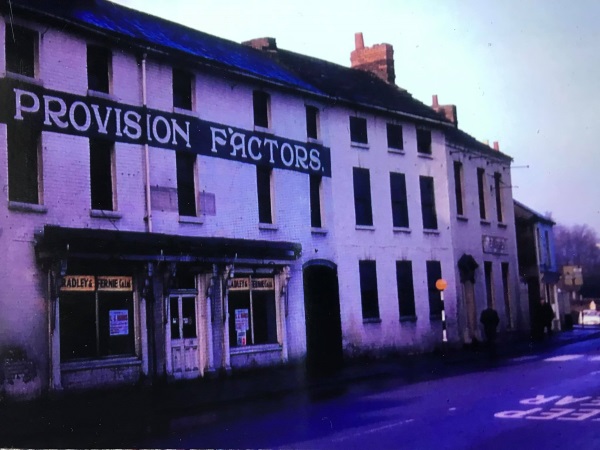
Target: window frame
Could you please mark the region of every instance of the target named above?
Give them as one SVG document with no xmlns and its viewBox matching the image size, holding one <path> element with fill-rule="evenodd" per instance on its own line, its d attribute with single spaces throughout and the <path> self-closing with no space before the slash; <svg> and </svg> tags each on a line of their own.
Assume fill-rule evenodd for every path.
<svg viewBox="0 0 600 450">
<path fill-rule="evenodd" d="M 421 199 L 421 205 L 423 229 L 426 230 L 438 230 L 438 225 L 435 196 L 435 185 L 434 178 L 430 176 L 425 176 L 421 175 L 419 178 Z"/>
<path fill-rule="evenodd" d="M 416 319 L 416 311 L 414 287 L 414 276 L 413 272 L 412 261 L 405 260 L 396 261 L 396 280 L 399 314 L 400 320 L 407 319 Z"/>
<path fill-rule="evenodd" d="M 7 73 L 32 79 L 39 79 L 39 32 L 27 27 L 19 25 L 12 25 L 7 23 L 5 29 L 5 68 Z M 24 60 L 21 58 L 24 53 L 27 57 L 27 67 L 23 67 Z M 13 64 L 18 64 L 20 67 L 14 67 Z"/>
<path fill-rule="evenodd" d="M 367 119 L 363 117 L 353 116 L 349 116 L 349 124 L 350 140 L 352 144 L 368 145 L 368 126 Z"/>
<path fill-rule="evenodd" d="M 503 294 L 505 309 L 505 314 L 507 322 L 507 328 L 512 330 L 513 326 L 511 302 L 510 277 L 510 266 L 508 262 L 501 262 L 502 279 L 503 289 Z"/>
<path fill-rule="evenodd" d="M 495 293 L 494 288 L 494 280 L 493 261 L 484 261 L 484 277 L 486 296 L 486 302 L 487 306 L 495 309 L 496 305 Z"/>
<path fill-rule="evenodd" d="M 116 180 L 115 153 L 115 146 L 114 142 L 100 138 L 89 138 L 90 165 L 90 206 L 92 210 L 99 211 L 117 211 Z M 103 164 L 102 172 L 96 172 L 98 164 Z M 106 192 L 97 192 L 105 189 L 109 190 Z M 108 200 L 110 204 L 106 203 Z"/>
<path fill-rule="evenodd" d="M 353 167 L 353 184 L 354 196 L 355 222 L 357 226 L 373 226 L 373 219 L 372 202 L 370 178 L 370 169 Z"/>
<path fill-rule="evenodd" d="M 257 203 L 258 211 L 259 224 L 274 225 L 274 212 L 273 189 L 273 170 L 271 167 L 258 165 L 256 169 Z"/>
<path fill-rule="evenodd" d="M 271 129 L 271 97 L 269 93 L 261 90 L 253 90 L 253 122 L 254 126 L 263 129 Z"/>
<path fill-rule="evenodd" d="M 496 205 L 497 219 L 499 223 L 504 223 L 504 216 L 502 196 L 501 188 L 502 182 L 502 175 L 498 172 L 494 172 L 494 177 L 495 197 Z"/>
<path fill-rule="evenodd" d="M 306 127 L 307 139 L 318 140 L 320 139 L 320 113 L 319 108 L 311 105 L 305 105 Z"/>
<path fill-rule="evenodd" d="M 453 161 L 454 181 L 454 186 L 456 205 L 456 212 L 458 216 L 465 216 L 464 204 L 464 166 L 462 162 L 457 160 Z"/>
<path fill-rule="evenodd" d="M 322 194 L 322 183 L 323 177 L 315 174 L 309 174 L 309 198 L 311 217 L 311 228 L 323 228 Z"/>
<path fill-rule="evenodd" d="M 441 297 L 441 291 L 437 290 L 436 284 L 437 280 L 442 278 L 441 262 L 437 260 L 426 260 L 426 268 L 428 292 L 428 299 L 430 320 L 441 320 L 444 307 Z"/>
<path fill-rule="evenodd" d="M 87 44 L 86 51 L 87 75 L 88 90 L 94 92 L 106 94 L 111 94 L 113 90 L 112 81 L 113 81 L 112 68 L 112 50 L 106 47 L 93 44 Z"/>
<path fill-rule="evenodd" d="M 425 155 L 430 156 L 432 155 L 432 133 L 430 129 L 418 127 L 416 129 L 416 133 L 417 153 L 421 155 Z"/>
<path fill-rule="evenodd" d="M 178 212 L 180 217 L 199 217 L 198 196 L 197 161 L 197 154 L 180 151 L 176 151 L 176 176 L 178 204 Z M 180 196 L 183 191 L 185 197 Z M 190 201 L 193 195 L 193 202 Z M 182 172 L 186 169 L 186 173 Z M 193 212 L 191 207 L 193 205 Z M 188 214 L 192 212 L 194 214 Z"/>
<path fill-rule="evenodd" d="M 479 207 L 479 211 L 480 219 L 484 221 L 488 221 L 487 212 L 487 197 L 485 191 L 485 169 L 478 166 L 477 171 L 477 181 L 478 191 Z"/>
<path fill-rule="evenodd" d="M 410 224 L 409 216 L 407 191 L 406 184 L 406 177 L 404 173 L 396 172 L 390 172 L 390 192 L 392 216 L 392 223 L 394 228 L 409 228 Z"/>
<path fill-rule="evenodd" d="M 380 321 L 380 311 L 378 299 L 377 272 L 376 261 L 374 260 L 359 260 L 359 278 L 361 298 L 361 308 L 363 321 Z"/>
<path fill-rule="evenodd" d="M 195 108 L 195 77 L 193 73 L 181 68 L 173 67 L 172 72 L 172 96 L 173 108 L 188 111 L 193 111 Z"/>
<path fill-rule="evenodd" d="M 388 122 L 386 125 L 387 139 L 387 143 L 388 149 L 399 151 L 403 151 L 404 149 L 403 127 L 399 124 Z"/>
<path fill-rule="evenodd" d="M 42 133 L 31 129 L 21 124 L 14 124 L 6 126 L 7 141 L 8 201 L 31 205 L 43 205 L 43 172 Z"/>
</svg>

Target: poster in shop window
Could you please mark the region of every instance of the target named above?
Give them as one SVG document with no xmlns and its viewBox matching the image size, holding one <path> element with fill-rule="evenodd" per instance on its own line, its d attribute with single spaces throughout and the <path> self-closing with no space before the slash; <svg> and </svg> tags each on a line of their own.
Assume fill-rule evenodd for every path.
<svg viewBox="0 0 600 450">
<path fill-rule="evenodd" d="M 109 310 L 109 317 L 110 318 L 109 325 L 109 330 L 110 336 L 128 335 L 129 333 L 128 310 Z"/>
<path fill-rule="evenodd" d="M 247 343 L 246 334 L 249 327 L 249 309 L 235 309 L 235 323 L 237 338 L 237 346 L 245 346 Z"/>
</svg>

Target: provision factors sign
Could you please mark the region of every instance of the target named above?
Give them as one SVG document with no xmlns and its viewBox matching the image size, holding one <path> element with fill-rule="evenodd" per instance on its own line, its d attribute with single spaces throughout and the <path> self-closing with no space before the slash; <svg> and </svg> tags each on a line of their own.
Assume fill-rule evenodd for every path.
<svg viewBox="0 0 600 450">
<path fill-rule="evenodd" d="M 26 130 L 41 130 L 90 137 L 98 137 L 121 142 L 141 144 L 227 159 L 257 165 L 261 165 L 331 177 L 330 149 L 322 145 L 285 139 L 268 133 L 246 130 L 201 120 L 191 115 L 175 114 L 139 106 L 133 106 L 93 96 L 81 96 L 45 89 L 41 86 L 10 78 L 2 78 L 0 82 L 0 101 L 3 106 L 0 110 L 0 122 Z"/>
</svg>

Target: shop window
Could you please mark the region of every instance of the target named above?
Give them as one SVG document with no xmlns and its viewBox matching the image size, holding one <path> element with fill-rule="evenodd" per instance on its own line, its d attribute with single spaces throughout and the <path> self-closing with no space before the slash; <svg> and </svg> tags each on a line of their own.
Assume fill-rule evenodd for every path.
<svg viewBox="0 0 600 450">
<path fill-rule="evenodd" d="M 6 70 L 12 73 L 34 78 L 36 77 L 36 71 L 38 52 L 38 46 L 39 36 L 37 32 L 23 27 L 12 25 L 7 22 L 5 28 L 6 32 L 5 36 L 6 66 Z"/>
<path fill-rule="evenodd" d="M 187 110 L 193 110 L 193 87 L 194 89 L 193 75 L 186 71 L 179 69 L 173 69 L 173 105 L 175 108 L 179 108 Z"/>
<path fill-rule="evenodd" d="M 424 176 L 420 176 L 421 205 L 422 211 L 423 229 L 436 230 L 438 227 L 435 201 L 434 184 L 434 180 L 432 177 Z"/>
<path fill-rule="evenodd" d="M 373 225 L 372 211 L 370 185 L 370 174 L 368 169 L 358 168 L 353 168 L 354 200 L 356 225 L 371 226 Z"/>
<path fill-rule="evenodd" d="M 270 94 L 260 91 L 253 91 L 253 101 L 254 123 L 255 126 L 265 128 L 269 128 L 270 124 L 269 115 L 270 117 Z"/>
<path fill-rule="evenodd" d="M 265 344 L 274 344 L 278 343 L 277 334 L 277 325 L 276 302 L 273 278 L 253 278 L 235 278 L 231 280 L 228 293 L 229 325 L 230 344 L 231 348 Z"/>
<path fill-rule="evenodd" d="M 479 199 L 479 204 L 480 218 L 483 220 L 487 219 L 486 207 L 485 188 L 485 170 L 482 168 L 478 168 L 477 171 L 478 193 Z"/>
<path fill-rule="evenodd" d="M 321 191 L 322 177 L 317 175 L 310 175 L 310 199 L 311 221 L 311 227 L 321 228 L 322 226 L 321 196 Z"/>
<path fill-rule="evenodd" d="M 109 93 L 111 90 L 112 64 L 112 51 L 106 48 L 93 45 L 87 45 L 87 67 L 88 89 L 96 92 Z"/>
<path fill-rule="evenodd" d="M 430 319 L 441 319 L 441 314 L 443 306 L 441 298 L 441 292 L 436 287 L 436 281 L 442 278 L 441 267 L 441 263 L 438 261 L 426 261 L 427 278 L 428 294 L 430 314 Z"/>
<path fill-rule="evenodd" d="M 350 116 L 349 120 L 350 122 L 350 133 L 351 141 L 357 143 L 366 144 L 368 143 L 367 126 L 367 120 L 364 118 Z"/>
<path fill-rule="evenodd" d="M 318 139 L 319 135 L 318 131 L 319 129 L 319 111 L 317 107 L 306 105 L 306 117 L 307 133 L 307 137 L 313 139 Z"/>
<path fill-rule="evenodd" d="M 61 361 L 67 361 L 81 359 L 91 359 L 115 356 L 133 356 L 135 351 L 134 315 L 133 296 L 131 277 L 111 277 L 77 276 L 69 275 L 64 278 L 60 294 L 60 323 Z M 85 279 L 85 284 L 80 281 Z"/>
<path fill-rule="evenodd" d="M 114 144 L 108 140 L 90 138 L 89 142 L 90 148 L 90 172 L 91 194 L 91 208 L 95 210 L 101 210 L 110 211 L 114 210 Z"/>
<path fill-rule="evenodd" d="M 495 302 L 493 286 L 493 267 L 491 261 L 484 261 L 484 272 L 486 292 L 487 307 L 495 308 Z"/>
<path fill-rule="evenodd" d="M 402 227 L 406 228 L 409 227 L 409 222 L 407 198 L 405 175 L 402 173 L 398 173 L 390 172 L 390 180 L 391 200 L 393 224 L 394 227 Z"/>
<path fill-rule="evenodd" d="M 396 274 L 399 309 L 400 318 L 412 318 L 416 317 L 414 291 L 412 267 L 412 261 L 396 261 Z"/>
<path fill-rule="evenodd" d="M 257 166 L 256 170 L 257 174 L 258 211 L 259 213 L 259 222 L 265 224 L 273 224 L 272 209 L 272 169 L 268 167 Z"/>
<path fill-rule="evenodd" d="M 387 142 L 388 148 L 399 150 L 403 150 L 403 133 L 402 126 L 397 124 L 387 123 Z"/>
<path fill-rule="evenodd" d="M 8 196 L 10 201 L 27 203 L 32 204 L 41 204 L 41 188 L 42 170 L 41 166 L 40 133 L 36 132 L 28 127 L 17 125 L 7 126 L 8 164 Z"/>
<path fill-rule="evenodd" d="M 378 292 L 377 286 L 376 261 L 364 260 L 359 262 L 359 271 L 361 295 L 361 302 L 363 319 L 379 319 Z"/>
<path fill-rule="evenodd" d="M 457 215 L 461 216 L 464 215 L 463 198 L 463 166 L 462 162 L 454 161 L 453 165 L 454 171 L 454 185 L 455 189 L 456 209 Z"/>
<path fill-rule="evenodd" d="M 503 215 L 502 188 L 502 181 L 501 174 L 496 172 L 494 175 L 495 198 L 496 202 L 497 219 L 501 224 L 503 221 Z"/>
<path fill-rule="evenodd" d="M 416 132 L 417 144 L 417 151 L 422 154 L 431 155 L 432 153 L 432 142 L 431 131 L 426 129 L 417 128 Z"/>
<path fill-rule="evenodd" d="M 196 173 L 196 155 L 183 152 L 176 152 L 177 189 L 178 197 L 178 207 L 180 216 L 191 216 L 193 217 L 197 215 L 195 171 Z"/>
</svg>

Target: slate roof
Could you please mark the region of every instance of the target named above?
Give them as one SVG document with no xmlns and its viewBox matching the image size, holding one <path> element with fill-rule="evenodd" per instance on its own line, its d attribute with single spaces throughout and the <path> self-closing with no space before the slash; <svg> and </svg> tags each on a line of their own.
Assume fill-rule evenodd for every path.
<svg viewBox="0 0 600 450">
<path fill-rule="evenodd" d="M 43 17 L 104 34 L 117 40 L 143 48 L 147 47 L 170 54 L 195 58 L 200 62 L 257 78 L 339 101 L 387 110 L 396 113 L 402 113 L 443 124 L 447 122 L 443 117 L 399 87 L 389 84 L 369 73 L 288 51 L 265 52 L 193 29 L 135 10 L 103 0 L 0 0 L 4 11 L 14 13 L 19 11 Z"/>
<path fill-rule="evenodd" d="M 515 210 L 515 215 L 516 219 L 522 219 L 526 221 L 534 223 L 539 222 L 548 225 L 553 226 L 557 223 L 545 216 L 535 211 L 522 203 L 518 201 L 513 199 Z"/>
<path fill-rule="evenodd" d="M 491 148 L 486 144 L 482 142 L 465 132 L 457 128 L 453 127 L 445 130 L 446 138 L 447 142 L 452 145 L 453 144 L 469 149 L 477 150 L 478 152 L 490 157 L 504 159 L 508 162 L 513 160 L 511 157 L 497 150 Z"/>
</svg>

